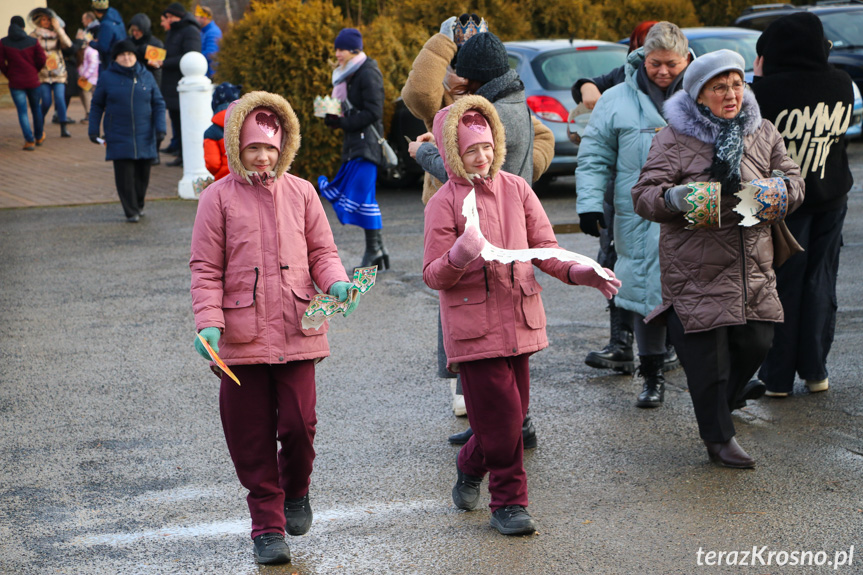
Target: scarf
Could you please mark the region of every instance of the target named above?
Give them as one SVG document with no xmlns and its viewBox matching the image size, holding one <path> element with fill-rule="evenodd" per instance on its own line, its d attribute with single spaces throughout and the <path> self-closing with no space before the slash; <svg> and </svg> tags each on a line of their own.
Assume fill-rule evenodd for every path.
<svg viewBox="0 0 863 575">
<path fill-rule="evenodd" d="M 697 104 L 699 112 L 711 122 L 717 125 L 719 129 L 714 146 L 714 154 L 710 170 L 710 178 L 721 183 L 722 195 L 729 195 L 738 192 L 741 178 L 740 165 L 744 149 L 743 132 L 743 127 L 747 117 L 746 112 L 742 111 L 734 118 L 728 119 L 719 118 L 712 113 L 708 107 L 702 104 Z"/>
<path fill-rule="evenodd" d="M 343 66 L 338 67 L 332 71 L 332 83 L 334 87 L 332 97 L 338 101 L 343 102 L 347 100 L 347 81 L 366 60 L 367 56 L 364 52 L 360 52 Z"/>
<path fill-rule="evenodd" d="M 665 90 L 649 80 L 643 61 L 636 73 L 636 81 L 638 86 L 641 91 L 647 94 L 664 119 L 664 114 L 663 110 L 665 101 L 673 95 L 677 91 L 682 88 L 682 83 L 685 71 L 679 74 Z"/>
<path fill-rule="evenodd" d="M 511 94 L 524 90 L 524 86 L 515 70 L 510 69 L 505 73 L 497 78 L 491 80 L 482 86 L 476 91 L 476 95 L 481 95 L 491 102 L 495 102 Z"/>
</svg>

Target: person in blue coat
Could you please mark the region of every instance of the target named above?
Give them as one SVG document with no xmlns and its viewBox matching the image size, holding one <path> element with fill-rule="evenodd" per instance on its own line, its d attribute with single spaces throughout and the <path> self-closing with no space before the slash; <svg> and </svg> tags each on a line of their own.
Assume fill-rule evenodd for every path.
<svg viewBox="0 0 863 575">
<path fill-rule="evenodd" d="M 117 191 L 128 222 L 137 223 L 143 214 L 145 196 L 148 185 L 152 160 L 158 156 L 157 142 L 164 138 L 166 130 L 165 103 L 153 76 L 137 59 L 135 45 L 128 39 L 116 44 L 113 49 L 111 63 L 101 74 L 92 100 L 89 119 L 89 137 L 92 142 L 100 144 L 99 129 L 104 117 L 104 143 L 106 147 L 106 161 L 113 161 Z"/>
<path fill-rule="evenodd" d="M 99 20 L 98 37 L 90 42 L 90 46 L 99 51 L 100 61 L 100 72 L 104 71 L 113 60 L 111 56 L 114 45 L 127 37 L 126 28 L 121 15 L 116 9 L 109 6 L 109 0 L 93 0 L 91 7 Z"/>
<path fill-rule="evenodd" d="M 215 63 L 214 59 L 219 50 L 219 43 L 223 35 L 221 30 L 213 20 L 213 13 L 211 9 L 204 6 L 198 5 L 195 10 L 195 16 L 201 28 L 201 52 L 206 57 L 208 64 L 207 77 L 212 78 L 215 72 Z"/>
</svg>

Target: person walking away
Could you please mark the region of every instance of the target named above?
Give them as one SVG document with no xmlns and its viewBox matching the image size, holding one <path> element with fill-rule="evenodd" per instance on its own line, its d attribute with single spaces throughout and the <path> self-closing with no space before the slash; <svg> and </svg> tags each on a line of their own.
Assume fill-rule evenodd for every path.
<svg viewBox="0 0 863 575">
<path fill-rule="evenodd" d="M 310 183 L 286 172 L 300 145 L 299 121 L 287 101 L 279 95 L 253 91 L 228 107 L 225 136 L 230 175 L 208 186 L 201 194 L 193 229 L 190 258 L 192 303 L 197 331 L 238 377 L 240 386 L 223 372 L 218 400 L 227 447 L 240 483 L 247 489 L 255 559 L 260 564 L 288 563 L 291 557 L 284 533 L 299 537 L 309 531 L 313 518 L 308 491 L 315 452 L 316 413 L 315 364 L 329 354 L 326 323 L 318 329 L 302 330 L 302 316 L 318 286 L 345 302 L 354 286 L 349 282 L 318 194 Z M 206 360 L 211 358 L 196 336 L 195 348 Z M 359 293 L 344 315 L 352 313 L 359 302 Z"/>
<path fill-rule="evenodd" d="M 365 250 L 359 267 L 378 266 L 379 272 L 390 268 L 389 256 L 382 239 L 382 215 L 376 199 L 377 168 L 383 161 L 381 145 L 373 132 L 382 137 L 384 133 L 382 120 L 384 99 L 383 78 L 376 61 L 368 58 L 363 50 L 363 37 L 356 28 L 343 28 L 334 41 L 336 59 L 338 63 L 332 74 L 333 97 L 342 103 L 342 116 L 329 114 L 325 118 L 326 125 L 333 129 L 343 129 L 344 137 L 341 157 L 342 164 L 334 179 L 330 181 L 324 176 L 318 177 L 318 185 L 322 195 L 332 203 L 340 223 L 359 226 L 365 230 Z"/>
<path fill-rule="evenodd" d="M 213 176 L 216 182 L 229 174 L 229 168 L 224 139 L 224 131 L 226 111 L 231 102 L 241 97 L 242 86 L 226 83 L 219 84 L 214 90 L 211 105 L 214 113 L 211 126 L 204 132 L 204 155 L 206 168 Z"/>
<path fill-rule="evenodd" d="M 37 8 L 30 12 L 29 18 L 36 27 L 31 34 L 40 44 L 45 52 L 47 59 L 46 63 L 39 72 L 41 105 L 43 118 L 47 117 L 47 113 L 53 102 L 61 128 L 61 137 L 71 137 L 66 126 L 67 122 L 65 92 L 67 76 L 67 71 L 62 50 L 72 46 L 72 42 L 64 29 L 64 24 L 51 9 Z"/>
<path fill-rule="evenodd" d="M 215 57 L 219 50 L 219 43 L 222 37 L 222 31 L 213 20 L 213 13 L 211 9 L 202 5 L 198 5 L 195 10 L 195 16 L 201 28 L 201 52 L 206 57 L 208 64 L 207 77 L 212 78 L 215 72 Z"/>
<path fill-rule="evenodd" d="M 113 46 L 118 42 L 126 38 L 126 30 L 121 14 L 114 8 L 109 6 L 109 0 L 92 0 L 91 9 L 99 21 L 98 32 L 89 45 L 98 51 L 100 59 L 100 71 L 105 70 L 113 61 L 111 57 Z"/>
<path fill-rule="evenodd" d="M 175 2 L 169 5 L 162 13 L 162 26 L 167 32 L 165 40 L 166 59 L 161 63 L 150 62 L 151 65 L 160 65 L 163 69 L 162 83 L 161 87 L 167 108 L 171 123 L 172 138 L 167 148 L 160 150 L 167 153 L 177 155 L 176 159 L 165 165 L 172 166 L 182 166 L 182 135 L 179 94 L 177 88 L 182 76 L 180 68 L 180 60 L 188 52 L 201 50 L 201 36 L 198 23 L 191 14 L 187 13 L 182 4 Z"/>
<path fill-rule="evenodd" d="M 106 161 L 113 161 L 116 188 L 128 223 L 137 223 L 144 212 L 144 203 L 149 180 L 151 164 L 157 153 L 156 142 L 165 135 L 165 108 L 164 101 L 153 77 L 137 59 L 135 46 L 128 38 L 114 45 L 114 61 L 100 76 L 91 104 L 88 132 L 92 143 L 99 143 L 99 130 L 104 115 L 106 156 Z"/>
<path fill-rule="evenodd" d="M 765 392 L 748 384 L 771 345 L 774 324 L 783 320 L 783 312 L 775 286 L 773 225 L 780 225 L 779 219 L 751 227 L 740 226 L 741 218 L 734 210 L 741 183 L 768 177 L 783 177 L 787 192 L 787 210 L 792 211 L 802 203 L 804 187 L 799 168 L 787 154 L 782 138 L 773 124 L 761 117 L 757 102 L 745 83 L 744 57 L 730 50 L 720 50 L 697 57 L 687 70 L 682 89 L 664 104 L 669 125 L 653 138 L 648 158 L 631 193 L 636 213 L 651 221 L 660 222 L 661 302 L 647 318 L 647 322 L 666 321 L 683 366 L 700 434 L 712 462 L 731 468 L 753 468 L 756 462 L 737 444 L 731 412 Z M 690 182 L 714 182 L 722 186 L 716 225 L 691 230 L 684 215 L 692 206 L 686 199 Z"/>
<path fill-rule="evenodd" d="M 27 35 L 24 29 L 25 23 L 21 16 L 12 16 L 8 30 L 8 35 L 0 40 L 0 71 L 8 80 L 11 97 L 15 105 L 21 130 L 25 140 L 23 151 L 33 151 L 37 145 L 41 145 L 45 138 L 39 92 L 41 83 L 39 77 L 39 72 L 47 61 L 47 57 L 40 43 L 34 38 Z M 28 102 L 33 120 L 32 129 L 27 114 Z"/>
<path fill-rule="evenodd" d="M 481 96 L 467 96 L 437 113 L 432 130 L 448 173 L 447 180 L 425 207 L 423 277 L 427 286 L 438 291 L 448 368 L 461 373 L 468 417 L 474 433 L 459 452 L 456 467 L 457 479 L 452 491 L 453 503 L 460 509 L 471 511 L 477 507 L 481 480 L 489 473 L 491 525 L 504 535 L 532 534 L 537 528 L 528 511 L 527 479 L 523 464 L 522 424 L 529 406 L 529 356 L 548 346 L 545 329 L 546 319 L 532 262 L 499 263 L 479 257 L 486 240 L 502 249 L 559 248 L 550 223 L 535 193 L 524 179 L 501 170 L 506 154 L 506 132 L 494 106 Z M 607 298 L 615 293 L 620 283 L 608 269 L 609 280 L 604 279 L 590 266 L 550 259 L 533 261 L 544 272 L 568 284 L 594 286 Z M 467 226 L 462 213 L 463 202 L 474 190 L 480 230 Z"/>
</svg>

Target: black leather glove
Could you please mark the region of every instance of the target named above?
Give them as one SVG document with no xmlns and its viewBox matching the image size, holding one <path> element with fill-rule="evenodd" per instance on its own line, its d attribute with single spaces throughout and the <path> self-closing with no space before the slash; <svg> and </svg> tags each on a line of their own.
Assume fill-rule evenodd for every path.
<svg viewBox="0 0 863 575">
<path fill-rule="evenodd" d="M 587 234 L 596 237 L 600 237 L 600 227 L 605 229 L 606 225 L 603 213 L 598 212 L 579 213 L 581 231 Z"/>
<path fill-rule="evenodd" d="M 90 141 L 95 144 L 100 144 L 100 142 L 98 140 L 98 136 L 90 134 L 89 137 Z"/>
<path fill-rule="evenodd" d="M 325 125 L 331 128 L 341 128 L 341 117 L 337 115 L 331 114 L 327 114 L 324 119 Z"/>
<path fill-rule="evenodd" d="M 166 134 L 165 132 L 156 132 L 156 138 L 157 142 L 161 142 L 165 138 Z"/>
</svg>

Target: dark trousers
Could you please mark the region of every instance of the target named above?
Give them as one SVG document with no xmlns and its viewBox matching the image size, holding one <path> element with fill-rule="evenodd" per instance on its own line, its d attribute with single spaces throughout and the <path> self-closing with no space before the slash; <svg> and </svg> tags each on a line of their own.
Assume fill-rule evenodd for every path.
<svg viewBox="0 0 863 575">
<path fill-rule="evenodd" d="M 667 321 L 672 341 L 685 372 L 701 438 L 711 442 L 725 442 L 731 439 L 735 434 L 731 413 L 744 386 L 753 376 L 766 355 L 773 337 L 773 323 L 760 321 L 750 321 L 742 325 L 721 327 L 703 332 L 686 334 L 678 315 L 671 309 L 667 315 Z"/>
<path fill-rule="evenodd" d="M 474 434 L 458 453 L 458 467 L 464 473 L 480 477 L 489 474 L 490 507 L 492 511 L 508 505 L 528 505 L 526 473 L 523 466 L 523 447 L 522 424 L 529 406 L 529 354 L 514 357 L 496 358 L 465 362 L 460 364 L 463 390 L 469 421 Z"/>
<path fill-rule="evenodd" d="M 220 393 L 220 412 L 227 445 L 240 483 L 249 491 L 247 499 L 252 521 L 252 538 L 267 532 L 285 533 L 284 498 L 302 498 L 308 491 L 315 452 L 313 446 L 317 422 L 315 410 L 316 400 L 314 361 L 307 360 L 275 365 L 262 364 L 230 366 L 242 385 L 238 385 L 226 375 L 222 375 Z"/>
<path fill-rule="evenodd" d="M 125 159 L 113 161 L 116 188 L 124 211 L 127 218 L 141 213 L 144 207 L 145 197 L 149 182 L 152 159 L 133 160 Z"/>
<path fill-rule="evenodd" d="M 175 110 L 169 109 L 168 112 L 171 125 L 172 136 L 169 145 L 169 147 L 177 150 L 180 156 L 182 156 L 182 145 L 181 122 L 180 109 Z"/>
<path fill-rule="evenodd" d="M 786 219 L 789 229 L 805 251 L 790 258 L 777 271 L 777 288 L 784 311 L 784 323 L 776 326 L 772 347 L 758 375 L 771 392 L 792 392 L 796 373 L 804 380 L 821 380 L 828 376 L 826 363 L 834 337 L 837 309 L 836 289 L 842 229 L 847 211 L 847 204 L 841 209 L 813 214 L 793 214 Z"/>
</svg>

